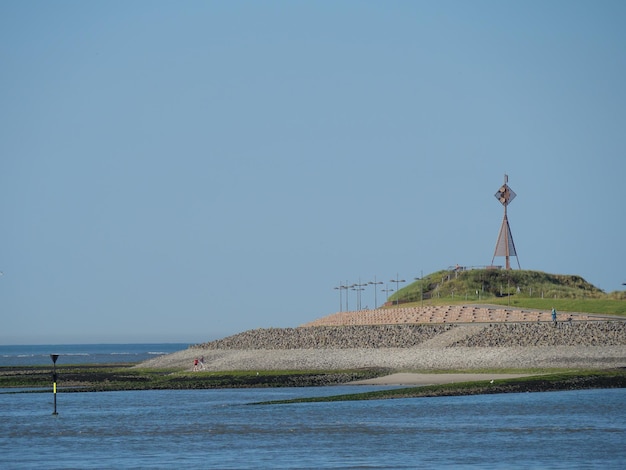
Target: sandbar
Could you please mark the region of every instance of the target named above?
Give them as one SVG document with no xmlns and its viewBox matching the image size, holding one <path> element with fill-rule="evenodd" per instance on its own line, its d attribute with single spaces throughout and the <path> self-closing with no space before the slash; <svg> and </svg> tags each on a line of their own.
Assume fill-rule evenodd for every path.
<svg viewBox="0 0 626 470">
<path fill-rule="evenodd" d="M 436 374 L 414 373 L 396 373 L 389 375 L 372 379 L 350 382 L 349 385 L 398 385 L 421 386 L 446 384 L 485 380 L 490 381 L 496 381 L 500 379 L 507 379 L 525 377 L 537 374 L 490 374 L 472 373 Z"/>
</svg>

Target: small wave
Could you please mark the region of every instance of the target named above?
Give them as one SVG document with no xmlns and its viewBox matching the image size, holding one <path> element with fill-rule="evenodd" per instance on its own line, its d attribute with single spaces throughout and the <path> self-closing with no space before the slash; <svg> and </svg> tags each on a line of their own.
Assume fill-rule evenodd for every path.
<svg viewBox="0 0 626 470">
<path fill-rule="evenodd" d="M 169 353 L 166 352 L 152 352 L 150 351 L 146 353 L 149 355 L 164 355 Z"/>
<path fill-rule="evenodd" d="M 136 353 L 124 352 L 112 352 L 109 354 L 114 355 L 136 355 Z"/>
</svg>

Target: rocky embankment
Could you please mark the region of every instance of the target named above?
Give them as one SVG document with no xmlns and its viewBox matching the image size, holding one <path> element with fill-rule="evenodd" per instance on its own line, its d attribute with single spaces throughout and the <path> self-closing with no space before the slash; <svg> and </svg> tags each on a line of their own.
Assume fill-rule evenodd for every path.
<svg viewBox="0 0 626 470">
<path fill-rule="evenodd" d="M 268 350 L 285 349 L 333 349 L 386 348 L 407 348 L 417 346 L 428 340 L 448 331 L 455 327 L 451 325 L 372 325 L 370 326 L 358 326 L 281 328 L 259 329 L 251 330 L 222 339 L 198 345 L 197 348 L 214 350 L 251 349 L 264 349 Z"/>
<path fill-rule="evenodd" d="M 223 371 L 229 370 L 346 369 L 365 367 L 378 367 L 399 370 L 574 367 L 597 368 L 626 367 L 626 321 L 612 321 L 580 321 L 559 323 L 555 326 L 549 322 L 516 323 L 367 325 L 256 329 L 200 345 L 143 363 L 141 367 L 171 367 L 192 369 L 194 357 L 203 357 L 206 370 Z"/>
<path fill-rule="evenodd" d="M 555 326 L 551 324 L 495 324 L 481 330 L 478 334 L 472 335 L 454 343 L 450 346 L 471 347 L 503 347 L 569 346 L 584 347 L 615 346 L 626 346 L 626 321 L 596 321 L 594 322 L 572 322 L 560 323 Z"/>
</svg>

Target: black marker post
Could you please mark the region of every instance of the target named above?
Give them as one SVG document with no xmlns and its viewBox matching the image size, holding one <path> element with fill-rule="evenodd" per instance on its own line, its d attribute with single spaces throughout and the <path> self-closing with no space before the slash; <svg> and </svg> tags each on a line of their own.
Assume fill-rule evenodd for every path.
<svg viewBox="0 0 626 470">
<path fill-rule="evenodd" d="M 50 356 L 53 362 L 53 388 L 54 404 L 54 408 L 53 415 L 58 415 L 57 410 L 57 403 L 56 399 L 57 389 L 57 379 L 56 366 L 56 362 L 59 356 L 58 354 L 51 354 Z"/>
</svg>

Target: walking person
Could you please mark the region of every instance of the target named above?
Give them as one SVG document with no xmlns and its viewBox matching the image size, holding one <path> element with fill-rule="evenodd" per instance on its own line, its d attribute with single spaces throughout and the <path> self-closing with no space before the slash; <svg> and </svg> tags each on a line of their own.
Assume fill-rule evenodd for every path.
<svg viewBox="0 0 626 470">
<path fill-rule="evenodd" d="M 552 320 L 553 323 L 556 328 L 557 322 L 557 313 L 555 308 L 553 307 L 551 312 Z"/>
<path fill-rule="evenodd" d="M 199 360 L 200 368 L 201 370 L 205 370 L 204 357 L 205 356 L 201 356 Z"/>
<path fill-rule="evenodd" d="M 194 359 L 193 371 L 198 371 L 198 367 L 199 361 L 197 357 L 195 358 Z"/>
</svg>

